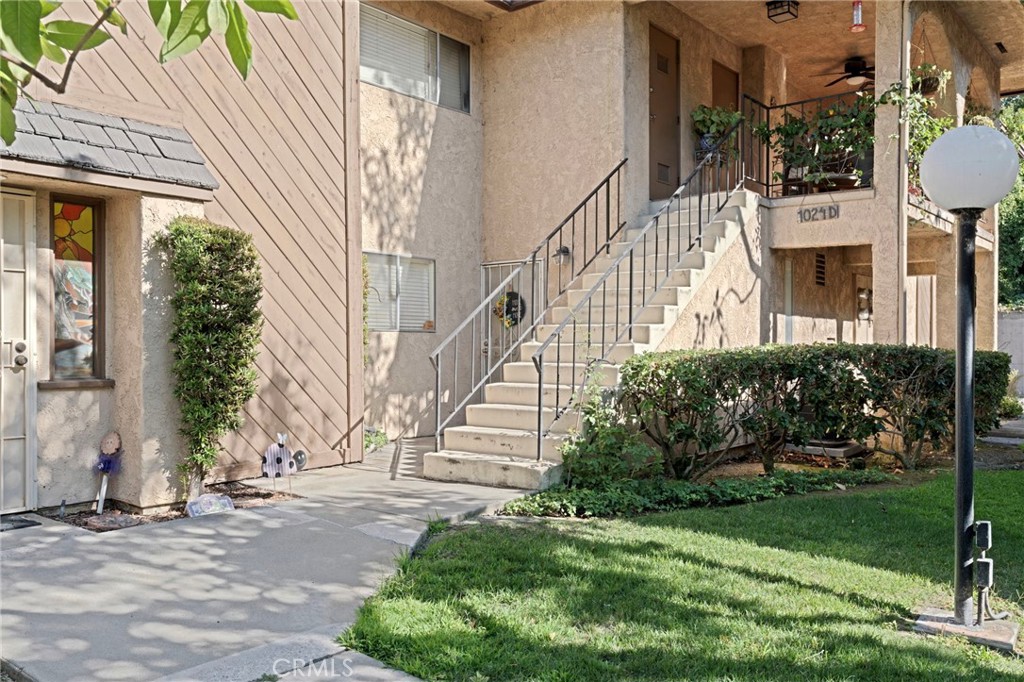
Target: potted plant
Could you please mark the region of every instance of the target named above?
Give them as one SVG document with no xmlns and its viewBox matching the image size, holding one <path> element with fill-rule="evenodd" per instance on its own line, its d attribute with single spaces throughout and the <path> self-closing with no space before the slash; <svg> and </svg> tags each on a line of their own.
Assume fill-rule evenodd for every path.
<svg viewBox="0 0 1024 682">
<path fill-rule="evenodd" d="M 753 134 L 767 146 L 783 170 L 774 172 L 773 177 L 782 183 L 783 194 L 800 194 L 815 189 L 819 191 L 854 188 L 860 185 L 874 142 L 874 123 L 875 103 L 872 97 L 863 94 L 852 101 L 835 100 L 830 106 L 823 107 L 810 116 L 797 116 L 785 110 L 781 122 L 773 126 L 766 122 L 753 128 Z"/>
<path fill-rule="evenodd" d="M 726 133 L 736 125 L 743 117 L 740 112 L 721 107 L 709 107 L 705 105 L 698 105 L 691 114 L 694 133 L 698 140 L 698 148 L 703 151 L 709 151 L 722 140 Z"/>
<path fill-rule="evenodd" d="M 820 109 L 814 119 L 811 137 L 814 148 L 814 155 L 817 162 L 816 167 L 807 177 L 808 181 L 813 182 L 820 191 L 829 191 L 833 189 L 852 189 L 860 186 L 863 172 L 859 165 L 872 152 L 874 141 L 875 103 L 872 96 L 859 96 L 850 103 L 839 99 L 830 107 Z"/>
<path fill-rule="evenodd" d="M 879 96 L 877 104 L 891 104 L 900 108 L 900 121 L 908 124 L 909 134 L 907 154 L 907 161 L 909 178 L 908 189 L 911 194 L 919 195 L 920 182 L 919 169 L 924 153 L 938 137 L 948 130 L 955 126 L 955 120 L 948 116 L 934 116 L 936 103 L 925 91 L 932 86 L 922 84 L 923 79 L 936 78 L 938 85 L 932 92 L 943 90 L 951 76 L 951 72 L 940 70 L 932 64 L 924 64 L 911 70 L 909 92 L 905 92 L 901 83 L 895 83 Z"/>
</svg>

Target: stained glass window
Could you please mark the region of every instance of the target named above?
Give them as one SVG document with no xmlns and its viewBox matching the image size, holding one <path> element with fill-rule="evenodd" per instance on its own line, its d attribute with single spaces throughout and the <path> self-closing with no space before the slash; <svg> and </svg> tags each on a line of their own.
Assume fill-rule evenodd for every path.
<svg viewBox="0 0 1024 682">
<path fill-rule="evenodd" d="M 53 275 L 54 297 L 54 348 L 53 379 L 95 378 L 96 308 L 95 236 L 96 224 L 96 206 L 60 201 L 53 203 L 53 237 L 54 259 Z"/>
</svg>

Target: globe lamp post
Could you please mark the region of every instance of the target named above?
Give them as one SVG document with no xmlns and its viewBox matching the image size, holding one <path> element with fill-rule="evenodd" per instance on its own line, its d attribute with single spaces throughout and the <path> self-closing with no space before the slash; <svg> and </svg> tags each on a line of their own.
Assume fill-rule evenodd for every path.
<svg viewBox="0 0 1024 682">
<path fill-rule="evenodd" d="M 923 190 L 933 202 L 958 217 L 956 282 L 957 320 L 956 345 L 955 421 L 955 536 L 954 619 L 960 625 L 973 625 L 973 545 L 975 537 L 973 481 L 974 465 L 974 367 L 976 290 L 975 267 L 975 246 L 977 222 L 984 210 L 997 204 L 1013 187 L 1019 168 L 1016 150 L 1010 139 L 996 129 L 982 126 L 962 126 L 946 132 L 927 149 L 922 159 L 920 173 Z"/>
</svg>

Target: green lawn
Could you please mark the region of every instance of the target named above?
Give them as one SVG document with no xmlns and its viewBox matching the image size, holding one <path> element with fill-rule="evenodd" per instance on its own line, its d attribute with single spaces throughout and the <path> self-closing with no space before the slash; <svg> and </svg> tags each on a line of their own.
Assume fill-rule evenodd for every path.
<svg viewBox="0 0 1024 682">
<path fill-rule="evenodd" d="M 357 623 L 341 637 L 347 645 L 426 680 L 541 680 L 573 682 L 588 680 L 909 680 L 1024 680 L 1024 661 L 950 639 L 930 639 L 905 632 L 913 609 L 924 601 L 943 606 L 949 601 L 952 545 L 952 476 L 947 474 L 925 484 L 782 499 L 736 507 L 689 510 L 626 520 L 550 521 L 532 524 L 474 526 L 445 533 L 417 558 L 404 562 L 398 575 L 361 609 Z M 1024 607 L 1024 472 L 981 472 L 977 477 L 978 517 L 994 521 L 997 583 L 1002 606 Z"/>
</svg>

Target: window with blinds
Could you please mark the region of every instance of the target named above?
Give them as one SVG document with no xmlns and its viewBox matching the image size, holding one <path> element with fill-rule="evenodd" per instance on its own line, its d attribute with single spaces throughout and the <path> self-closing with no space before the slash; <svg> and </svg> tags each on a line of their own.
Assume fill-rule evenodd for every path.
<svg viewBox="0 0 1024 682">
<path fill-rule="evenodd" d="M 448 107 L 466 112 L 470 112 L 470 46 L 365 4 L 360 7 L 360 80 Z"/>
<path fill-rule="evenodd" d="M 367 253 L 369 283 L 367 323 L 371 331 L 435 331 L 435 281 L 433 260 L 388 254 Z"/>
</svg>

